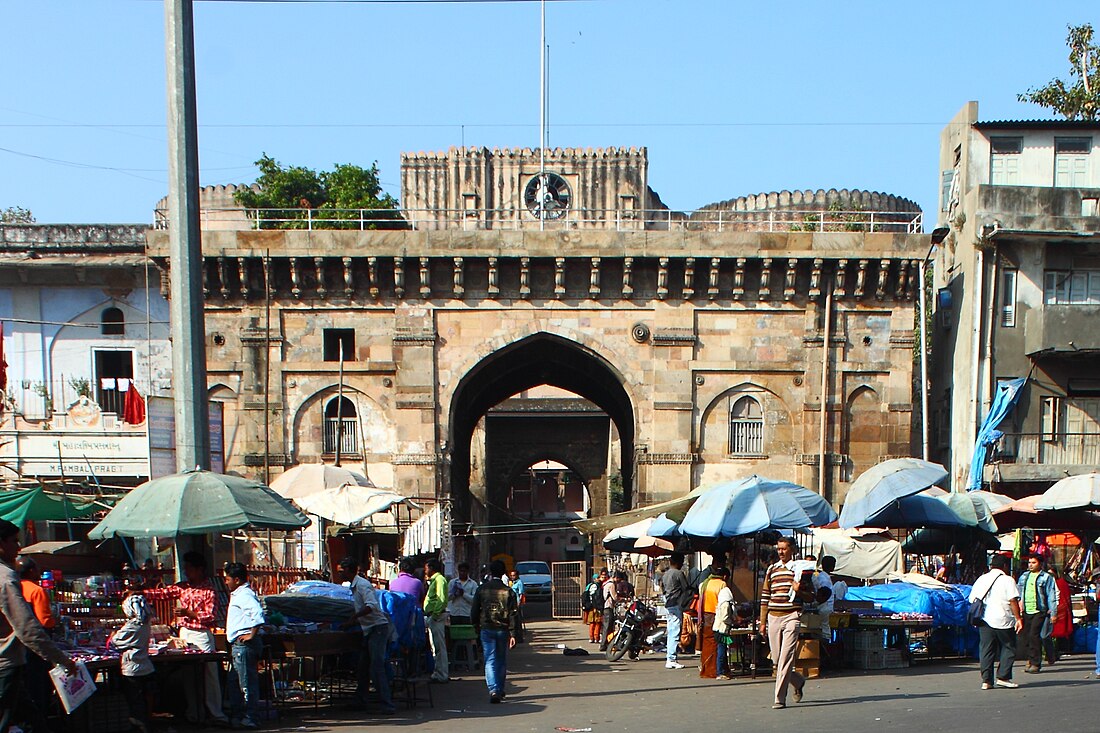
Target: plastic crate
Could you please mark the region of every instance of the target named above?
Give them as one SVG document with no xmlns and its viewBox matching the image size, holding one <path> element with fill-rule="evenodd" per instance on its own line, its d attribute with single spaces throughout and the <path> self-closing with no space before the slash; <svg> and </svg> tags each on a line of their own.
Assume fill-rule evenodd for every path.
<svg viewBox="0 0 1100 733">
<path fill-rule="evenodd" d="M 473 640 L 477 638 L 474 626 L 472 625 L 449 625 L 450 637 L 453 640 Z"/>
<path fill-rule="evenodd" d="M 905 651 L 900 649 L 885 649 L 883 652 L 883 669 L 890 669 L 907 668 L 909 665 L 909 658 Z"/>
<path fill-rule="evenodd" d="M 854 651 L 850 659 L 852 666 L 858 669 L 877 670 L 886 669 L 886 657 L 884 648 L 876 649 L 864 649 Z"/>
<path fill-rule="evenodd" d="M 846 648 L 851 651 L 882 650 L 884 645 L 884 633 L 880 630 L 866 630 L 862 631 L 850 630 L 845 632 L 844 641 Z"/>
</svg>

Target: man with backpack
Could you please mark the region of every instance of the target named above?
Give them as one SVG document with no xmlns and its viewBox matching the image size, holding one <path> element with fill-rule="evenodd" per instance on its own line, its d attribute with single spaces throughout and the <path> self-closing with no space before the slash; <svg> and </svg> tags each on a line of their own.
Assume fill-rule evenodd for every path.
<svg viewBox="0 0 1100 733">
<path fill-rule="evenodd" d="M 1020 686 L 1012 680 L 1012 668 L 1016 657 L 1017 635 L 1023 628 L 1023 619 L 1017 586 L 1007 572 L 1011 563 L 1006 556 L 997 554 L 990 560 L 990 570 L 975 580 L 969 598 L 972 613 L 980 611 L 980 618 L 975 619 L 979 632 L 979 654 L 982 683 L 981 689 L 988 690 L 998 687 L 1014 689 Z M 996 678 L 994 678 L 994 666 L 997 662 Z"/>
<path fill-rule="evenodd" d="M 673 552 L 670 557 L 670 567 L 662 574 L 660 582 L 667 614 L 666 669 L 682 669 L 684 665 L 677 661 L 678 646 L 682 628 L 684 608 L 690 603 L 692 596 L 691 589 L 686 576 L 682 569 L 685 556 L 679 552 Z"/>
<path fill-rule="evenodd" d="M 490 578 L 478 588 L 474 597 L 471 610 L 472 621 L 481 642 L 484 658 L 485 677 L 490 696 L 490 704 L 497 704 L 503 701 L 506 695 L 506 669 L 507 651 L 515 645 L 520 634 L 519 610 L 516 595 L 501 579 L 505 572 L 504 563 L 496 559 L 490 565 Z"/>
</svg>

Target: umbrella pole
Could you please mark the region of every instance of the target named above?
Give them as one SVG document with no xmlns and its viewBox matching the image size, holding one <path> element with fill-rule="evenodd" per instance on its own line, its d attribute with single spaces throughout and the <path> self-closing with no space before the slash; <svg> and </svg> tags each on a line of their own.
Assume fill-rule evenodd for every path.
<svg viewBox="0 0 1100 733">
<path fill-rule="evenodd" d="M 757 538 L 758 534 L 752 535 L 753 563 L 753 577 L 754 581 L 753 588 L 754 601 L 758 602 L 759 596 L 759 554 Z M 750 634 L 751 654 L 750 671 L 751 669 L 751 679 L 755 681 L 757 670 L 757 652 L 759 641 L 755 634 Z M 754 617 L 759 618 L 759 608 L 754 608 Z"/>
</svg>

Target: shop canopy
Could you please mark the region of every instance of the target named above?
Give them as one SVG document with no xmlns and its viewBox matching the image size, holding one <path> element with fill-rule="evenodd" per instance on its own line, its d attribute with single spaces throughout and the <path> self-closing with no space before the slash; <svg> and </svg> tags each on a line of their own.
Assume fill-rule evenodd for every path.
<svg viewBox="0 0 1100 733">
<path fill-rule="evenodd" d="M 852 484 L 846 496 L 839 523 L 842 528 L 853 528 L 863 526 L 879 526 L 868 520 L 902 499 L 921 493 L 947 478 L 949 474 L 943 466 L 914 458 L 899 458 L 887 460 L 873 466 L 858 477 Z"/>
<path fill-rule="evenodd" d="M 712 538 L 723 537 L 730 538 L 749 535 L 762 530 L 801 529 L 826 525 L 837 520 L 837 516 L 828 502 L 816 493 L 793 483 L 753 475 L 738 481 L 724 482 L 713 487 L 695 502 L 679 526 L 680 532 L 686 536 Z"/>
<path fill-rule="evenodd" d="M 903 567 L 901 544 L 886 532 L 880 531 L 874 532 L 855 530 L 815 528 L 811 530 L 813 551 L 818 558 L 828 555 L 836 558 L 835 574 L 863 579 L 884 579 L 891 573 L 900 572 Z"/>
<path fill-rule="evenodd" d="M 605 516 L 571 522 L 580 532 L 588 534 L 608 531 L 620 527 L 624 527 L 644 519 L 656 517 L 664 512 L 674 522 L 682 521 L 687 512 L 700 496 L 711 490 L 712 486 L 702 486 L 681 497 L 640 508 Z"/>
<path fill-rule="evenodd" d="M 288 501 L 266 486 L 248 479 L 199 470 L 192 470 L 151 480 L 130 491 L 89 534 L 90 539 L 102 539 L 119 536 L 136 538 L 171 537 L 182 535 L 198 535 L 250 527 L 264 529 L 293 531 L 309 525 L 309 520 Z"/>
<path fill-rule="evenodd" d="M 62 521 L 90 516 L 102 508 L 93 501 L 78 502 L 65 497 L 47 494 L 42 487 L 25 490 L 0 492 L 0 517 L 22 528 L 26 521 Z"/>
</svg>

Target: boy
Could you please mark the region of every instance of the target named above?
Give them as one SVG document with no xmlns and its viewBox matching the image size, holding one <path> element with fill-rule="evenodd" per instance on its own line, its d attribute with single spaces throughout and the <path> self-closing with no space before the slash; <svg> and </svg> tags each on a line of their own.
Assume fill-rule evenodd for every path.
<svg viewBox="0 0 1100 733">
<path fill-rule="evenodd" d="M 258 598 L 249 585 L 246 567 L 239 563 L 228 563 L 225 567 L 226 583 L 231 592 L 227 615 L 226 632 L 227 640 L 231 645 L 231 661 L 232 667 L 230 678 L 231 721 L 236 728 L 257 729 L 256 710 L 259 698 L 258 663 L 262 650 L 260 631 L 265 621 L 263 611 Z"/>
</svg>

